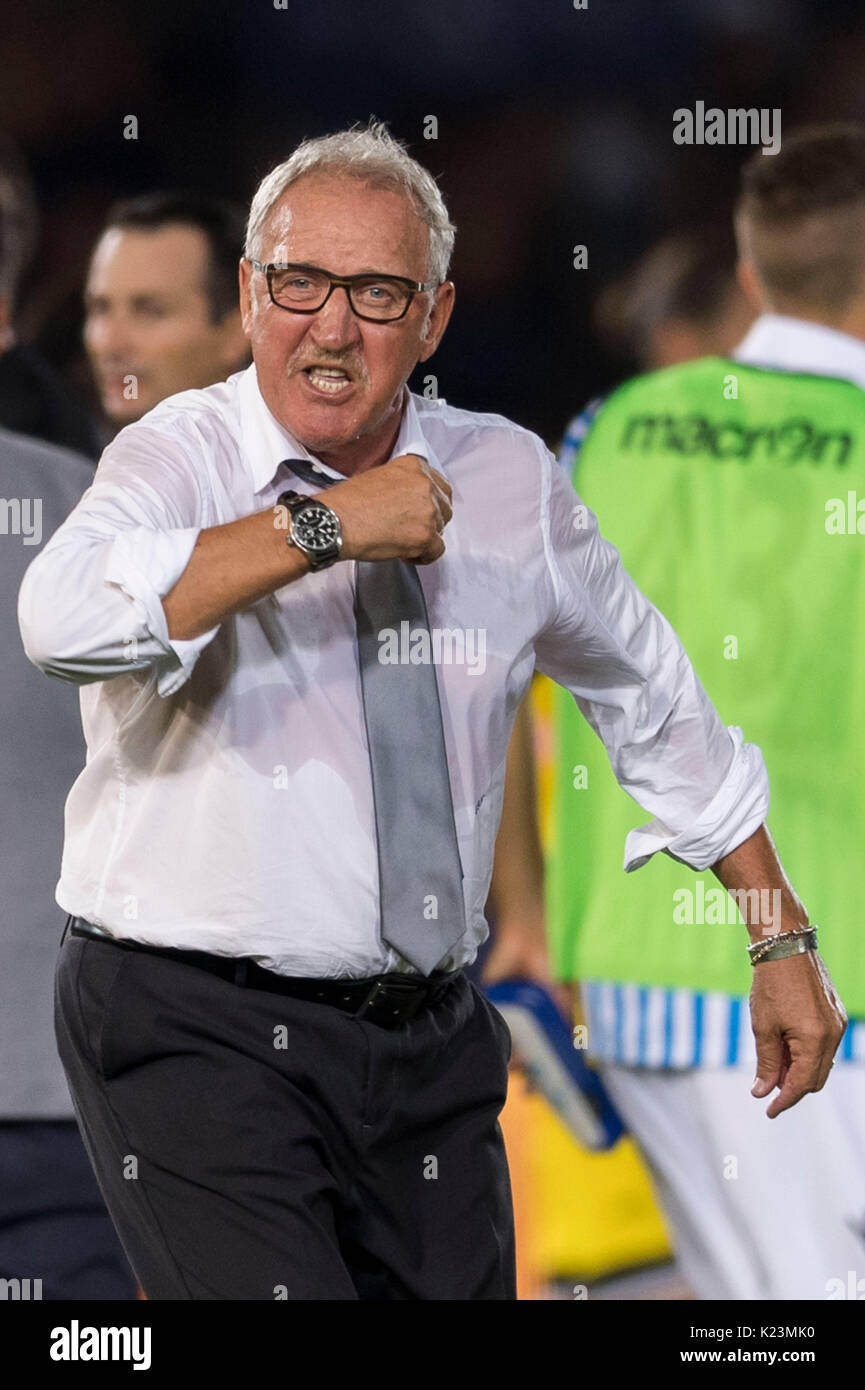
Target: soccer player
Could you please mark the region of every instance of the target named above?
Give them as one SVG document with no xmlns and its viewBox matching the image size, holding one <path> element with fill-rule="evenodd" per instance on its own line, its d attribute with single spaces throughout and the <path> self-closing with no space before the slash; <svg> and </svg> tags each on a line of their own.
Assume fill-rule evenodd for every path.
<svg viewBox="0 0 865 1390">
<path fill-rule="evenodd" d="M 640 586 L 680 633 L 701 681 L 721 711 L 734 712 L 764 751 L 774 794 L 768 825 L 798 885 L 851 1018 L 826 1091 L 771 1123 L 742 1082 L 758 1066 L 746 999 L 752 970 L 741 948 L 739 918 L 708 878 L 695 884 L 673 855 L 652 865 L 650 885 L 620 871 L 623 838 L 634 822 L 634 805 L 618 788 L 573 702 L 557 690 L 557 781 L 548 901 L 553 966 L 560 978 L 581 980 L 592 1055 L 652 1169 L 684 1272 L 700 1298 L 823 1299 L 861 1262 L 865 1207 L 865 978 L 857 906 L 865 825 L 865 751 L 856 732 L 865 691 L 865 551 L 865 329 L 865 129 L 847 126 L 802 130 L 773 159 L 753 158 L 745 168 L 736 219 L 742 285 L 762 312 L 731 358 L 707 357 L 627 382 L 566 438 L 564 456 L 589 517 L 591 507 Z M 778 930 L 770 894 L 756 906 L 767 935 Z M 753 1095 L 767 1095 L 767 1075 L 761 1065 Z M 771 960 L 754 966 L 757 973 L 779 969 Z"/>
</svg>

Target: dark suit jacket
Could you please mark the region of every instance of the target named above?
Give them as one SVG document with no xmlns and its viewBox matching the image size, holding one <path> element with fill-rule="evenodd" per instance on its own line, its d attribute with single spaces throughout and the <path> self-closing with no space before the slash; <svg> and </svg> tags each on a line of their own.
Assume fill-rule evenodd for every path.
<svg viewBox="0 0 865 1390">
<path fill-rule="evenodd" d="M 62 446 L 97 461 L 108 440 L 84 408 L 73 396 L 61 378 L 32 346 L 17 345 L 0 355 L 0 426 L 14 432 Z"/>
</svg>

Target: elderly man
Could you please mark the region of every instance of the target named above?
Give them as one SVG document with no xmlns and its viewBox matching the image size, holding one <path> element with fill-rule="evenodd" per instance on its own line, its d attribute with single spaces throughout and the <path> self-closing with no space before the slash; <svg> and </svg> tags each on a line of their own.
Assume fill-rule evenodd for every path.
<svg viewBox="0 0 865 1390">
<path fill-rule="evenodd" d="M 630 834 L 625 855 L 632 870 L 663 849 L 696 867 L 712 865 L 727 888 L 774 888 L 782 895 L 785 941 L 766 941 L 756 919 L 750 928 L 760 950 L 798 953 L 756 973 L 754 1010 L 764 1042 L 766 1089 L 779 1109 L 824 1084 L 845 1018 L 764 827 L 768 785 L 759 750 L 720 723 L 670 626 L 637 590 L 542 442 L 509 421 L 424 400 L 406 390 L 410 370 L 436 350 L 454 306 L 447 274 L 454 232 L 434 180 L 379 126 L 307 142 L 263 180 L 250 211 L 240 295 L 255 366 L 223 384 L 170 399 L 120 435 L 103 457 L 94 485 L 24 576 L 19 615 L 27 655 L 46 672 L 80 683 L 89 759 L 70 796 L 58 901 L 72 918 L 57 967 L 57 1040 L 98 1177 L 132 1263 L 150 1299 L 512 1299 L 515 1295 L 512 1210 L 498 1115 L 506 1094 L 508 1030 L 463 973 L 488 932 L 484 918 L 510 726 L 536 665 L 570 690 L 605 744 L 618 779 L 656 819 Z"/>
</svg>

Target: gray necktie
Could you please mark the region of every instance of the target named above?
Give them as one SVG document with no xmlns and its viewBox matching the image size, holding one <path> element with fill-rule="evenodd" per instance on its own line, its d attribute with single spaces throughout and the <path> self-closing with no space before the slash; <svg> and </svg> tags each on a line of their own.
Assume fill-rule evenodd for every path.
<svg viewBox="0 0 865 1390">
<path fill-rule="evenodd" d="M 400 622 L 409 622 L 408 632 L 429 631 L 424 593 L 415 566 L 399 560 L 356 561 L 355 611 L 362 694 L 371 768 L 378 850 L 382 938 L 423 974 L 430 974 L 466 931 L 461 867 L 434 664 L 384 664 L 380 659 L 382 629 L 401 631 Z M 307 460 L 287 459 L 284 466 L 320 490 L 342 481 L 319 472 Z"/>
</svg>

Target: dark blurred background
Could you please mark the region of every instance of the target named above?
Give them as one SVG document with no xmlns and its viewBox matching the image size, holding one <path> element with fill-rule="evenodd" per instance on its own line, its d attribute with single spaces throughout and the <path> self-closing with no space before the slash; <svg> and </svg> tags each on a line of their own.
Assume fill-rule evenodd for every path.
<svg viewBox="0 0 865 1390">
<path fill-rule="evenodd" d="M 293 0 L 282 10 L 270 0 L 147 0 L 32 0 L 2 9 L 0 128 L 15 143 L 30 169 L 41 217 L 38 248 L 20 293 L 19 335 L 34 342 L 84 394 L 91 390 L 80 346 L 81 288 L 86 263 L 106 209 L 115 199 L 165 186 L 193 185 L 248 201 L 260 176 L 303 138 L 377 116 L 439 177 L 458 231 L 454 268 L 458 307 L 443 346 L 425 370 L 436 372 L 440 393 L 457 406 L 506 413 L 556 443 L 569 414 L 634 366 L 626 345 L 616 350 L 594 334 L 590 310 L 601 289 L 663 233 L 709 222 L 726 227 L 738 168 L 748 149 L 674 145 L 673 110 L 703 100 L 707 105 L 781 107 L 784 132 L 805 120 L 865 116 L 865 14 L 857 0 L 590 0 L 586 11 L 565 0 Z M 573 245 L 588 246 L 588 269 L 573 268 Z M 124 116 L 138 117 L 138 140 L 123 139 Z M 438 139 L 423 138 L 427 116 L 438 118 Z"/>
</svg>

